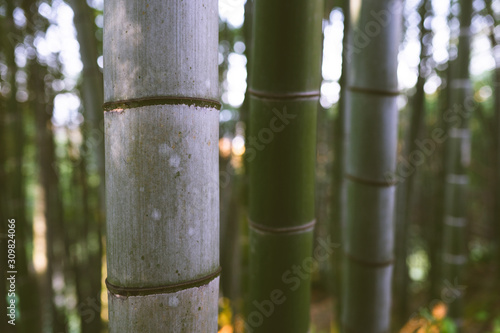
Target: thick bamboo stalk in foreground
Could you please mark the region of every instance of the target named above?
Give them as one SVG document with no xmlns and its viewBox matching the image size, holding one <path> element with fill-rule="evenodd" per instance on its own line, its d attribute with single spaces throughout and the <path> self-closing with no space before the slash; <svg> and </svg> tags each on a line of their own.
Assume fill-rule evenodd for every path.
<svg viewBox="0 0 500 333">
<path fill-rule="evenodd" d="M 252 79 L 249 91 L 250 97 L 250 133 L 246 156 L 249 166 L 250 286 L 246 323 L 246 332 L 273 332 L 306 333 L 309 327 L 310 273 L 312 269 L 312 242 L 314 222 L 314 204 L 316 117 L 320 78 L 322 1 L 316 0 L 256 0 L 253 22 Z"/>
<path fill-rule="evenodd" d="M 217 0 L 179 0 L 129 1 L 107 0 L 104 9 L 104 69 L 107 224 L 107 246 L 110 332 L 217 332 L 219 268 L 218 113 L 218 21 Z"/>
<path fill-rule="evenodd" d="M 396 164 L 397 132 L 397 59 L 402 19 L 402 2 L 389 0 L 374 1 L 362 0 L 355 5 L 351 3 L 350 61 L 348 63 L 349 105 L 347 133 L 348 143 L 346 163 L 347 197 L 346 226 L 342 244 L 345 257 L 343 277 L 343 312 L 342 316 L 343 332 L 366 333 L 390 332 L 391 284 L 393 261 L 394 231 L 393 226 L 395 192 L 393 176 Z"/>
<path fill-rule="evenodd" d="M 452 72 L 452 78 L 450 84 L 450 108 L 445 114 L 445 121 L 449 121 L 449 126 L 445 170 L 445 192 L 443 238 L 443 286 L 449 299 L 444 300 L 449 304 L 449 316 L 454 319 L 460 332 L 462 324 L 461 322 L 463 291 L 463 267 L 467 260 L 466 238 L 467 194 L 468 180 L 467 169 L 470 159 L 470 142 L 469 119 L 473 104 L 472 97 L 472 87 L 469 77 L 470 38 L 471 32 L 470 28 L 472 12 L 472 0 L 460 0 L 460 30 L 458 42 L 457 57 L 451 68 Z"/>
</svg>

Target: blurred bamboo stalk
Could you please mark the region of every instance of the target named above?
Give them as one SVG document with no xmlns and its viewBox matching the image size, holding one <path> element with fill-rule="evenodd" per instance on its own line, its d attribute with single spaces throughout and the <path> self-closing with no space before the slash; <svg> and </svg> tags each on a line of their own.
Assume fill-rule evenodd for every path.
<svg viewBox="0 0 500 333">
<path fill-rule="evenodd" d="M 460 26 L 457 49 L 457 57 L 451 68 L 450 95 L 450 108 L 445 115 L 451 120 L 448 135 L 445 170 L 445 197 L 443 235 L 443 280 L 454 287 L 455 299 L 449 305 L 449 316 L 455 321 L 458 331 L 462 332 L 463 298 L 463 291 L 457 288 L 465 282 L 463 268 L 467 260 L 467 239 L 466 235 L 467 217 L 467 193 L 468 183 L 467 168 L 470 162 L 470 139 L 469 120 L 472 109 L 472 87 L 469 75 L 469 67 L 471 32 L 472 0 L 460 0 L 460 12 L 459 16 Z"/>
<path fill-rule="evenodd" d="M 402 2 L 389 0 L 375 1 L 362 0 L 355 6 L 351 3 L 349 74 L 348 85 L 349 93 L 347 119 L 347 137 L 346 174 L 347 198 L 346 225 L 342 244 L 345 255 L 343 276 L 342 317 L 342 331 L 370 333 L 390 331 L 391 283 L 393 266 L 394 234 L 394 204 L 395 198 L 398 109 L 397 104 L 398 86 L 397 77 L 398 51 L 402 20 Z"/>
<path fill-rule="evenodd" d="M 341 244 L 345 225 L 346 197 L 346 183 L 344 177 L 345 168 L 347 141 L 346 133 L 348 105 L 348 96 L 349 92 L 347 83 L 349 63 L 348 53 L 349 47 L 349 40 L 348 36 L 350 27 L 350 0 L 343 0 L 341 9 L 344 17 L 343 25 L 342 56 L 342 70 L 339 84 L 341 88 L 338 105 L 338 115 L 334 125 L 334 140 L 333 147 L 334 151 L 333 174 L 333 182 L 332 225 L 331 232 L 333 241 L 338 244 Z M 335 312 L 338 323 L 341 317 L 342 299 L 342 255 L 341 251 L 337 251 L 332 255 L 333 263 L 333 288 L 336 299 Z"/>
<path fill-rule="evenodd" d="M 408 251 L 409 229 L 413 208 L 413 201 L 415 174 L 417 172 L 412 172 L 401 182 L 397 185 L 396 222 L 396 241 L 395 245 L 396 249 L 395 278 L 395 294 L 397 313 L 397 328 L 405 323 L 409 315 L 408 295 L 409 279 L 407 263 Z M 413 154 L 418 153 L 420 148 L 417 144 L 417 140 L 423 129 L 425 122 L 425 115 L 426 111 L 424 86 L 426 81 L 426 77 L 430 71 L 428 67 L 429 47 L 425 42 L 425 37 L 429 37 L 430 30 L 426 28 L 424 23 L 429 14 L 431 3 L 427 0 L 422 0 L 418 10 L 420 17 L 419 29 L 420 33 L 420 63 L 418 67 L 418 75 L 415 94 L 411 99 L 409 128 L 405 129 L 407 134 L 404 142 L 402 155 L 405 160 L 409 161 L 413 158 Z"/>
<path fill-rule="evenodd" d="M 81 177 L 79 185 L 82 189 L 83 203 L 88 205 L 89 195 L 93 194 L 98 198 L 97 207 L 93 207 L 94 214 L 86 213 L 84 233 L 77 234 L 78 241 L 83 244 L 97 239 L 99 246 L 84 246 L 87 250 L 85 260 L 78 267 L 74 267 L 76 275 L 76 282 L 78 281 L 78 270 L 86 271 L 89 275 L 89 279 L 85 279 L 76 284 L 79 304 L 84 304 L 88 298 L 95 299 L 101 290 L 101 260 L 103 253 L 102 234 L 104 233 L 105 207 L 104 139 L 103 114 L 102 106 L 104 97 L 103 78 L 97 62 L 98 56 L 95 21 L 95 16 L 92 10 L 85 1 L 72 0 L 69 2 L 74 12 L 74 24 L 77 31 L 77 38 L 80 45 L 80 53 L 83 65 L 82 78 L 80 89 L 82 96 L 85 120 L 82 129 L 84 140 L 81 149 L 80 173 Z M 82 333 L 100 332 L 102 325 L 100 315 L 101 303 L 97 300 L 93 309 L 97 315 L 93 316 L 91 321 L 80 314 Z M 97 166 L 97 173 L 99 177 L 99 183 L 97 191 L 87 185 L 88 180 L 86 171 L 87 159 L 94 162 Z"/>
</svg>

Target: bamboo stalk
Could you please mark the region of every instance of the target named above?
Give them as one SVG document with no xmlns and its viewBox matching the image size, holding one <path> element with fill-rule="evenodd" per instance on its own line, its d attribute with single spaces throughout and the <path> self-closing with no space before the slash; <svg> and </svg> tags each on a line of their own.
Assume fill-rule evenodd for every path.
<svg viewBox="0 0 500 333">
<path fill-rule="evenodd" d="M 394 270 L 395 280 L 395 291 L 397 295 L 397 323 L 398 327 L 402 327 L 408 319 L 409 315 L 408 292 L 409 281 L 408 268 L 407 264 L 409 231 L 413 209 L 412 205 L 414 194 L 415 172 L 413 172 L 402 182 L 398 184 L 397 192 L 396 215 L 396 254 L 397 256 Z M 428 15 L 430 2 L 427 0 L 422 0 L 419 6 L 418 10 L 420 18 L 419 28 L 420 34 L 420 63 L 418 69 L 418 77 L 416 85 L 416 91 L 411 100 L 411 106 L 409 106 L 411 114 L 403 149 L 403 155 L 405 160 L 410 161 L 419 150 L 417 140 L 425 124 L 425 94 L 424 87 L 426 80 L 426 66 L 428 66 L 428 48 L 425 42 L 425 36 L 429 37 L 429 30 L 425 27 L 424 23 Z"/>
<path fill-rule="evenodd" d="M 452 65 L 452 78 L 450 84 L 450 103 L 451 109 L 447 111 L 447 116 L 455 118 L 450 123 L 448 134 L 447 151 L 445 169 L 445 194 L 443 236 L 443 278 L 449 293 L 453 293 L 454 297 L 449 303 L 449 315 L 455 322 L 460 333 L 462 329 L 463 291 L 460 287 L 464 279 L 463 268 L 467 260 L 466 238 L 467 212 L 467 189 L 468 185 L 467 168 L 470 162 L 470 140 L 469 119 L 472 108 L 472 87 L 469 77 L 469 65 L 471 32 L 470 28 L 472 12 L 472 0 L 460 0 L 460 31 L 458 41 L 458 51 L 456 60 Z"/>
<path fill-rule="evenodd" d="M 122 1 L 111 0 L 104 3 L 104 37 L 105 147 L 107 215 L 107 246 L 110 332 L 213 332 L 217 330 L 219 254 L 218 133 L 218 76 L 217 63 L 218 27 L 217 0 Z"/>
<path fill-rule="evenodd" d="M 345 254 L 343 278 L 343 331 L 348 332 L 373 333 L 390 332 L 391 285 L 393 262 L 394 231 L 393 226 L 394 215 L 395 183 L 390 175 L 394 175 L 396 163 L 397 131 L 397 59 L 401 26 L 402 5 L 401 1 L 382 0 L 384 1 L 360 1 L 357 6 L 351 5 L 350 59 L 348 73 L 349 90 L 347 129 L 348 146 L 346 161 L 347 202 L 346 219 L 346 227 L 343 239 L 343 250 Z"/>
<path fill-rule="evenodd" d="M 97 63 L 98 54 L 97 47 L 98 40 L 94 37 L 96 31 L 93 11 L 84 1 L 72 0 L 70 4 L 74 12 L 74 22 L 77 33 L 77 38 L 80 45 L 80 53 L 83 65 L 81 90 L 84 109 L 85 121 L 83 125 L 85 144 L 81 146 L 88 149 L 81 149 L 84 153 L 79 163 L 85 165 L 86 153 L 90 153 L 94 156 L 88 156 L 97 164 L 97 172 L 100 182 L 95 194 L 98 198 L 96 207 L 97 215 L 84 220 L 88 227 L 83 235 L 80 235 L 84 241 L 97 238 L 99 242 L 97 249 L 87 252 L 86 268 L 89 276 L 89 287 L 79 295 L 83 297 L 82 302 L 89 297 L 94 297 L 100 293 L 102 286 L 101 260 L 103 253 L 103 245 L 101 239 L 105 218 L 105 196 L 104 135 L 102 105 L 103 101 L 103 79 Z M 99 332 L 101 328 L 101 319 L 99 314 L 92 320 L 81 318 L 81 333 L 92 332 Z M 85 169 L 82 169 L 83 175 L 82 190 L 87 200 L 87 190 Z M 97 301 L 94 309 L 97 314 L 101 313 L 101 303 Z"/>
<path fill-rule="evenodd" d="M 493 198 L 494 196 L 492 220 L 493 228 L 497 234 L 496 251 L 495 255 L 498 263 L 500 263 L 500 225 L 497 221 L 500 221 L 500 51 L 495 32 L 495 27 L 499 26 L 499 21 L 494 12 L 492 5 L 492 1 L 485 1 L 487 12 L 493 19 L 489 36 L 491 46 L 492 54 L 495 60 L 495 67 L 492 78 L 493 97 L 494 99 L 493 103 L 495 111 L 493 117 L 493 131 L 492 135 L 493 147 L 493 156 L 495 156 L 493 166 L 495 170 L 493 174 L 494 183 Z M 500 264 L 497 267 L 497 285 L 500 286 Z"/>
<path fill-rule="evenodd" d="M 320 78 L 322 1 L 292 0 L 256 0 L 253 21 L 253 36 L 250 93 L 250 124 L 246 156 L 249 166 L 250 284 L 246 323 L 246 332 L 308 332 L 309 326 L 310 273 L 303 269 L 304 262 L 311 256 L 314 219 L 314 201 L 316 125 L 316 117 Z"/>
<path fill-rule="evenodd" d="M 348 73 L 348 65 L 349 59 L 348 55 L 349 43 L 348 36 L 350 28 L 349 24 L 350 22 L 350 0 L 342 0 L 342 10 L 344 17 L 342 60 L 342 70 L 339 82 L 341 89 L 338 105 L 338 115 L 335 122 L 334 133 L 334 141 L 333 189 L 332 218 L 332 237 L 335 243 L 341 243 L 345 225 L 346 189 L 346 182 L 344 178 L 346 154 L 346 144 L 347 140 L 346 135 L 346 115 L 348 111 L 347 103 L 348 95 L 348 87 L 347 83 Z M 333 265 L 334 294 L 336 298 L 335 313 L 336 322 L 338 323 L 341 317 L 342 299 L 342 280 L 342 253 L 339 251 L 333 254 Z"/>
<path fill-rule="evenodd" d="M 6 99 L 2 112 L 7 120 L 4 134 L 6 143 L 2 152 L 7 160 L 13 161 L 13 167 L 6 169 L 5 182 L 0 182 L 6 190 L 5 211 L 1 215 L 4 221 L 11 219 L 16 219 L 16 244 L 30 243 L 32 239 L 30 230 L 32 226 L 26 216 L 26 177 L 23 165 L 25 160 L 24 156 L 25 152 L 26 137 L 24 108 L 18 103 L 16 96 L 18 91 L 17 87 L 16 76 L 18 69 L 15 59 L 15 42 L 9 37 L 18 35 L 22 32 L 15 26 L 14 19 L 15 4 L 8 2 L 6 6 L 6 15 L 0 27 L 1 33 L 4 37 L 1 42 L 6 64 L 8 68 L 6 80 L 10 85 L 10 93 Z M 16 320 L 16 327 L 22 331 L 32 331 L 40 326 L 40 314 L 38 308 L 38 293 L 34 275 L 29 270 L 31 256 L 25 246 L 16 246 L 17 257 L 15 269 L 18 273 L 17 280 L 18 285 L 24 287 L 18 289 L 17 293 L 18 299 L 18 308 L 21 315 L 25 320 Z M 3 230 L 2 235 L 7 235 L 7 230 Z M 7 243 L 7 237 L 1 240 Z"/>
</svg>

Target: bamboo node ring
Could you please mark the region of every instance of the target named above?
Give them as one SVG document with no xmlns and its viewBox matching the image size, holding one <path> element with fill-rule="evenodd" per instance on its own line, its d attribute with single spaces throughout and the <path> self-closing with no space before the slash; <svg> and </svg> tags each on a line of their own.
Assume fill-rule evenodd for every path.
<svg viewBox="0 0 500 333">
<path fill-rule="evenodd" d="M 275 234 L 289 234 L 307 232 L 313 230 L 315 225 L 316 221 L 315 219 L 309 222 L 302 225 L 297 226 L 285 227 L 275 227 L 265 226 L 261 224 L 258 224 L 254 222 L 248 217 L 249 226 L 253 229 L 261 232 Z"/>
<path fill-rule="evenodd" d="M 107 102 L 103 104 L 104 113 L 105 112 L 113 111 L 117 109 L 125 109 L 136 108 L 144 106 L 165 105 L 186 105 L 199 107 L 214 108 L 220 111 L 221 107 L 221 103 L 216 100 L 193 97 L 175 96 L 155 96 L 151 97 L 139 98 Z"/>
<path fill-rule="evenodd" d="M 178 291 L 206 285 L 220 275 L 222 269 L 219 267 L 215 272 L 201 278 L 193 280 L 169 285 L 153 287 L 126 287 L 118 286 L 111 284 L 106 278 L 105 282 L 107 289 L 114 295 L 127 297 L 134 296 L 142 296 L 158 294 L 163 294 L 172 293 Z"/>
</svg>

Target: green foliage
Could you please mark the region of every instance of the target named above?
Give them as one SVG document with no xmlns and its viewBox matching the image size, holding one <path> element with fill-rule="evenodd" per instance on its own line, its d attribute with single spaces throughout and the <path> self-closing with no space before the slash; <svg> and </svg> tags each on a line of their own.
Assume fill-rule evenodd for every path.
<svg viewBox="0 0 500 333">
<path fill-rule="evenodd" d="M 446 318 L 442 320 L 441 327 L 441 333 L 458 333 L 457 328 L 453 321 L 451 319 L 447 318 Z"/>
<path fill-rule="evenodd" d="M 494 321 L 493 325 L 493 329 L 492 333 L 500 333 L 500 317 L 497 317 Z"/>
</svg>

